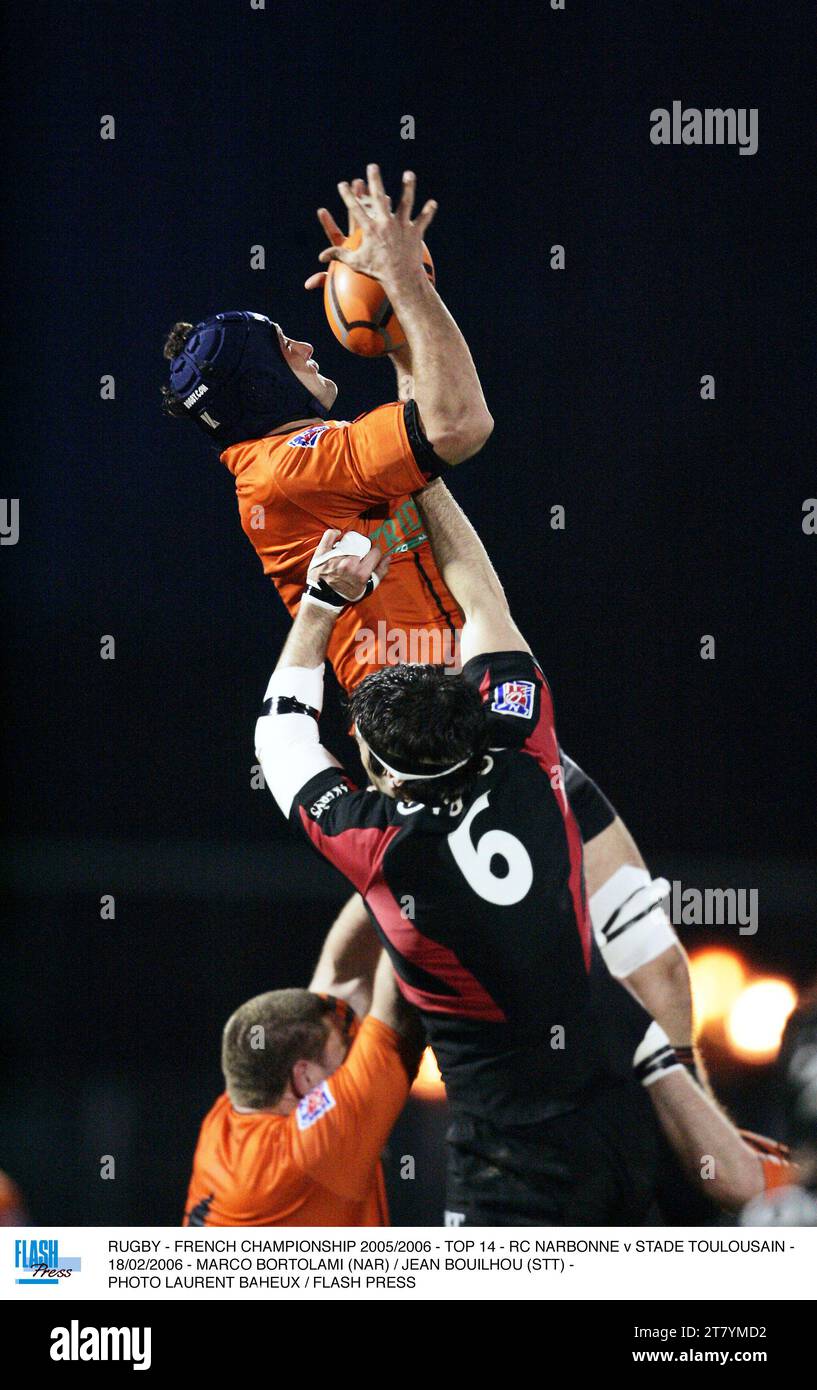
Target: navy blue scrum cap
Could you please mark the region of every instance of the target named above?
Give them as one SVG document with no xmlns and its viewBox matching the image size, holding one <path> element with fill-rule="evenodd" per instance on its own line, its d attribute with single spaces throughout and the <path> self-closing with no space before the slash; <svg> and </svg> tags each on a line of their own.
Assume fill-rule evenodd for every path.
<svg viewBox="0 0 817 1390">
<path fill-rule="evenodd" d="M 164 393 L 166 411 L 173 416 L 192 419 L 221 452 L 232 444 L 264 436 L 289 421 L 326 416 L 326 409 L 295 376 L 283 357 L 276 325 L 266 316 L 248 311 L 232 311 L 214 315 L 193 326 L 180 352 L 170 362 L 170 383 Z"/>
</svg>

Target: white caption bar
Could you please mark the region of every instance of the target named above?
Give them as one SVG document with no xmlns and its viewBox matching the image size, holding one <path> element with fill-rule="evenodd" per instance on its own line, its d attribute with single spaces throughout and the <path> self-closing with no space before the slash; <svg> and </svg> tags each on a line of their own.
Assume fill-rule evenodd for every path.
<svg viewBox="0 0 817 1390">
<path fill-rule="evenodd" d="M 810 1296 L 817 1264 L 817 1229 L 515 1228 L 311 1229 L 299 1228 L 29 1228 L 7 1228 L 0 1233 L 4 1298 L 45 1300 L 76 1299 L 132 1300 L 407 1299 L 609 1300 L 622 1299 L 803 1299 Z"/>
</svg>

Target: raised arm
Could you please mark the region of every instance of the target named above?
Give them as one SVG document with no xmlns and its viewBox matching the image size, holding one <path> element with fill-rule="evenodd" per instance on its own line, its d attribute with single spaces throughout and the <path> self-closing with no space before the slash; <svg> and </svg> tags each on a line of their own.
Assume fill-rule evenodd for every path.
<svg viewBox="0 0 817 1390">
<path fill-rule="evenodd" d="M 404 1041 L 403 1058 L 412 1080 L 416 1071 L 424 1045 L 424 1032 L 418 1011 L 406 1001 L 400 992 L 390 959 L 384 950 L 381 956 L 374 978 L 373 996 L 370 1011 L 371 1016 L 395 1030 Z"/>
<path fill-rule="evenodd" d="M 382 953 L 381 946 L 360 895 L 356 893 L 344 906 L 329 931 L 323 945 L 320 956 L 308 988 L 313 992 L 331 994 L 346 1000 L 360 1018 L 370 1011 L 375 973 Z"/>
<path fill-rule="evenodd" d="M 410 172 L 404 173 L 402 195 L 396 211 L 392 212 L 377 164 L 367 166 L 368 189 L 364 195 L 356 191 L 360 184 L 339 183 L 339 191 L 349 212 L 350 222 L 362 232 L 361 244 L 353 250 L 337 241 L 338 228 L 325 208 L 319 211 L 319 218 L 333 244 L 321 253 L 321 261 L 339 260 L 381 282 L 404 331 L 410 350 L 413 393 L 424 433 L 437 455 L 449 464 L 457 464 L 479 451 L 494 428 L 471 355 L 463 335 L 423 269 L 421 250 L 423 236 L 436 211 L 436 203 L 428 200 L 416 220 L 412 221 L 417 176 Z"/>
<path fill-rule="evenodd" d="M 512 618 L 503 588 L 479 536 L 442 481 L 437 479 L 415 496 L 439 570 L 445 583 L 464 614 L 461 644 L 462 662 L 485 652 L 502 651 L 530 651 L 528 645 Z"/>
<path fill-rule="evenodd" d="M 311 779 L 328 768 L 340 768 L 337 761 L 320 742 L 318 720 L 322 707 L 325 657 L 335 621 L 347 602 L 356 601 L 377 584 L 388 568 L 388 559 L 374 546 L 362 554 L 347 551 L 333 567 L 334 591 L 321 582 L 321 566 L 340 538 L 340 531 L 326 531 L 311 561 L 306 592 L 266 691 L 263 712 L 256 725 L 256 752 L 267 784 L 284 815 L 288 817 L 296 795 Z M 367 548 L 367 539 L 356 537 Z"/>
<path fill-rule="evenodd" d="M 414 398 L 415 389 L 411 351 L 409 345 L 405 344 L 389 353 L 395 373 L 397 383 L 398 401 L 405 402 Z"/>
</svg>

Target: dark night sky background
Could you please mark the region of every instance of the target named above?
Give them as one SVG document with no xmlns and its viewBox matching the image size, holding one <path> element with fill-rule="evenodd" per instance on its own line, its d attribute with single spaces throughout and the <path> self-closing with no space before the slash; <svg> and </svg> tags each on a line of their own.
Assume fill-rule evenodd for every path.
<svg viewBox="0 0 817 1390">
<path fill-rule="evenodd" d="M 808 176 L 813 156 L 815 26 L 811 4 L 711 3 L 516 5 L 270 2 L 258 12 L 245 0 L 54 3 L 6 7 L 3 94 L 7 154 L 4 496 L 20 498 L 20 543 L 2 549 L 6 691 L 4 752 L 12 807 L 7 826 L 10 1005 L 0 1031 L 5 1082 L 3 1165 L 21 1178 L 37 1218 L 54 1222 L 175 1221 L 181 1208 L 196 1122 L 218 1089 L 217 1028 L 238 1001 L 266 987 L 302 982 L 343 888 L 298 857 L 273 806 L 249 788 L 255 710 L 288 624 L 238 524 L 231 479 L 203 439 L 159 413 L 163 334 L 171 322 L 230 308 L 260 309 L 315 345 L 322 369 L 340 382 L 337 414 L 348 419 L 393 394 L 389 366 L 351 358 L 330 335 L 319 298 L 301 290 L 323 241 L 314 208 L 340 205 L 334 186 L 376 158 L 392 191 L 406 166 L 441 207 L 429 236 L 440 291 L 469 340 L 497 425 L 485 452 L 456 472 L 452 488 L 480 530 L 554 689 L 561 741 L 609 793 L 656 871 L 712 860 L 740 866 L 742 884 L 777 883 L 752 952 L 803 982 L 815 964 L 813 915 L 785 897 L 814 850 L 816 539 L 801 531 L 803 500 L 817 494 L 813 439 L 806 415 L 814 357 L 804 309 L 813 287 Z M 672 103 L 759 108 L 759 149 L 653 147 L 648 113 Z M 118 1183 L 97 1179 L 99 1153 L 122 1154 Z M 117 895 L 116 923 L 99 922 L 99 894 Z M 549 270 L 550 244 L 565 244 L 567 270 Z M 116 661 L 99 660 L 100 635 L 115 635 Z M 716 401 L 700 401 L 701 374 L 715 374 Z M 99 377 L 115 375 L 116 401 L 99 400 Z M 116 141 L 99 140 L 101 115 L 116 116 Z M 699 659 L 701 635 L 716 636 L 716 661 Z M 250 246 L 265 245 L 267 270 L 250 270 Z M 549 529 L 551 505 L 566 507 L 566 531 Z M 415 141 L 400 140 L 400 117 L 415 116 Z M 438 1219 L 397 1203 L 405 1219 Z"/>
</svg>

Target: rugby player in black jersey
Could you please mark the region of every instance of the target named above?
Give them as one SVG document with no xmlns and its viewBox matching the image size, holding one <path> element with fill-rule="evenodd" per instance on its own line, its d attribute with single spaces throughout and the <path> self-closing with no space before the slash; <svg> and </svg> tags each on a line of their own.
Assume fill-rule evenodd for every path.
<svg viewBox="0 0 817 1390">
<path fill-rule="evenodd" d="M 370 789 L 358 791 L 319 739 L 317 721 L 322 701 L 323 662 L 335 615 L 380 580 L 386 564 L 365 540 L 329 532 L 316 552 L 301 609 L 269 685 L 255 743 L 268 785 L 283 811 L 358 889 L 393 963 L 401 991 L 419 1009 L 446 1083 L 453 1121 L 449 1137 L 449 1224 L 642 1224 L 660 1220 L 655 1198 L 657 1137 L 656 1112 L 689 1174 L 697 1178 L 703 1154 L 717 1158 L 707 1190 L 732 1206 L 763 1188 L 762 1163 L 681 1067 L 662 1030 L 608 974 L 595 943 L 585 900 L 581 835 L 566 795 L 548 684 L 509 612 L 499 581 L 473 529 L 439 479 L 417 496 L 438 564 L 465 617 L 461 676 L 428 666 L 389 667 L 368 677 L 352 695 L 351 712 Z"/>
</svg>

